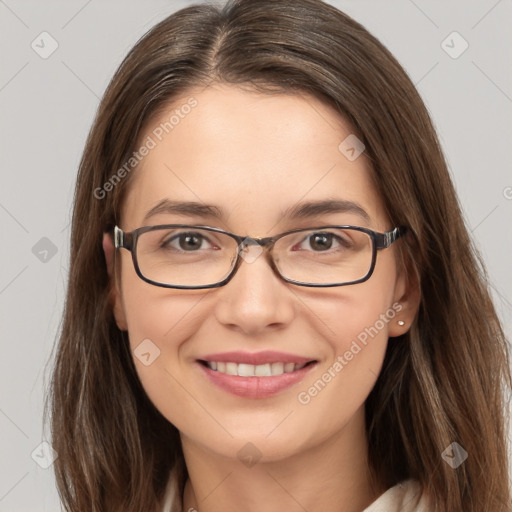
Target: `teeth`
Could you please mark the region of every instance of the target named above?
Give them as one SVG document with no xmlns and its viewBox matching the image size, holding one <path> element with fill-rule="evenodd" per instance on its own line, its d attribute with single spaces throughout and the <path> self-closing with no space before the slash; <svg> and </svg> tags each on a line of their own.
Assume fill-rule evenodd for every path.
<svg viewBox="0 0 512 512">
<path fill-rule="evenodd" d="M 229 375 L 236 375 L 244 377 L 250 377 L 257 376 L 262 377 L 282 375 L 284 373 L 288 373 L 299 370 L 305 366 L 305 363 L 301 364 L 287 363 L 278 362 L 259 365 L 243 364 L 239 364 L 232 362 L 212 362 L 208 361 L 207 364 L 210 369 Z"/>
<path fill-rule="evenodd" d="M 229 375 L 238 375 L 238 366 L 236 363 L 228 362 L 226 364 L 226 369 L 225 373 Z"/>
<path fill-rule="evenodd" d="M 279 375 L 283 373 L 284 373 L 284 363 L 277 362 L 275 363 L 271 363 L 271 369 L 272 375 Z"/>
<path fill-rule="evenodd" d="M 255 376 L 255 371 L 256 367 L 254 365 L 244 364 L 239 364 L 238 367 L 237 371 L 237 375 L 245 377 L 250 377 Z"/>
<path fill-rule="evenodd" d="M 257 376 L 271 376 L 272 374 L 271 364 L 263 364 L 262 365 L 258 365 L 254 367 L 254 375 Z"/>
<path fill-rule="evenodd" d="M 295 364 L 293 363 L 286 363 L 284 366 L 284 372 L 293 372 L 294 370 Z"/>
</svg>

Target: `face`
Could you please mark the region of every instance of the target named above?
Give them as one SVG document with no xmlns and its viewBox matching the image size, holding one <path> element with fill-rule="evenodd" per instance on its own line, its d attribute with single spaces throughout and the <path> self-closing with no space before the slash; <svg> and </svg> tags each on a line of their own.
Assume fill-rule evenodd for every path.
<svg viewBox="0 0 512 512">
<path fill-rule="evenodd" d="M 379 252 L 373 276 L 363 284 L 326 288 L 303 287 L 284 282 L 272 271 L 265 254 L 244 260 L 233 278 L 223 287 L 199 290 L 166 289 L 146 283 L 136 275 L 129 251 L 117 250 L 118 278 L 115 291 L 115 315 L 119 328 L 128 331 L 135 366 L 147 395 L 161 413 L 180 430 L 182 438 L 222 456 L 233 457 L 248 441 L 255 445 L 264 459 L 273 460 L 291 456 L 341 434 L 355 417 L 362 417 L 364 402 L 375 383 L 381 367 L 389 337 L 405 333 L 414 313 L 404 274 L 397 262 L 396 244 Z M 127 232 L 146 225 L 178 223 L 218 227 L 242 236 L 267 237 L 293 229 L 329 225 L 356 225 L 383 232 L 393 228 L 386 217 L 381 198 L 372 184 L 370 167 L 364 155 L 349 159 L 338 146 L 353 131 L 338 114 L 313 97 L 294 95 L 266 95 L 229 86 L 217 85 L 190 91 L 149 122 L 140 139 L 143 143 L 149 135 L 157 142 L 137 167 L 122 209 L 120 227 Z M 283 376 L 240 377 L 206 368 L 200 361 L 231 360 L 283 371 L 277 363 L 303 361 Z M 354 209 L 286 219 L 282 212 L 301 203 L 331 199 L 354 203 L 366 212 L 367 217 Z M 224 217 L 162 211 L 145 219 L 146 213 L 163 200 L 215 205 Z M 177 109 L 183 114 L 160 142 L 154 132 Z M 105 237 L 105 251 L 111 271 L 113 249 Z M 191 96 L 198 102 L 193 108 L 179 110 Z M 146 353 L 144 364 L 136 354 Z"/>
</svg>

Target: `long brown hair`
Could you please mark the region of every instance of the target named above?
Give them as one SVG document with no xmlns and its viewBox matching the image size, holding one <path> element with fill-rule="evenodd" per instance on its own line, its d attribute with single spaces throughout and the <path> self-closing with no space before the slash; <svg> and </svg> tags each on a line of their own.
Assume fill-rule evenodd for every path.
<svg viewBox="0 0 512 512">
<path fill-rule="evenodd" d="M 388 488 L 407 478 L 416 478 L 439 512 L 510 512 L 506 438 L 505 392 L 512 387 L 507 344 L 490 297 L 483 264 L 470 240 L 438 140 L 425 106 L 406 73 L 384 46 L 356 21 L 321 0 L 231 0 L 224 7 L 206 4 L 186 7 L 160 22 L 134 46 L 115 74 L 101 102 L 82 157 L 75 190 L 67 296 L 49 396 L 53 446 L 59 455 L 54 465 L 60 496 L 67 512 L 142 511 L 158 510 L 172 468 L 182 492 L 187 475 L 178 432 L 149 401 L 137 377 L 126 333 L 117 329 L 110 300 L 111 286 L 102 249 L 102 235 L 117 223 L 123 197 L 136 168 L 108 187 L 102 187 L 131 157 L 144 126 L 154 113 L 191 88 L 217 82 L 235 84 L 264 93 L 308 93 L 326 102 L 348 121 L 366 146 L 365 153 L 372 163 L 374 182 L 385 204 L 392 225 L 407 225 L 411 229 L 402 250 L 412 276 L 418 278 L 422 294 L 419 312 L 408 333 L 389 345 L 382 371 L 366 403 L 370 474 Z M 445 463 L 441 453 L 454 441 L 467 451 L 469 457 L 455 470 Z"/>
</svg>

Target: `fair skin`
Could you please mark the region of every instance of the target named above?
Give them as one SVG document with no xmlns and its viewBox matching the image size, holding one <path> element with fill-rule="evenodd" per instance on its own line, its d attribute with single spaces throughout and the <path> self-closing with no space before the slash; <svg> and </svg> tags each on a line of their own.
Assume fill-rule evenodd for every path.
<svg viewBox="0 0 512 512">
<path fill-rule="evenodd" d="M 380 372 L 388 340 L 407 331 L 417 309 L 419 295 L 408 287 L 404 272 L 397 263 L 396 244 L 378 253 L 375 271 L 367 282 L 343 287 L 309 288 L 286 283 L 273 273 L 264 256 L 244 263 L 226 286 L 205 290 L 163 289 L 144 282 L 136 275 L 129 252 L 123 249 L 117 252 L 120 275 L 113 292 L 114 312 L 119 329 L 128 331 L 132 351 L 147 338 L 160 349 L 160 356 L 148 367 L 134 357 L 135 366 L 145 391 L 158 410 L 179 429 L 189 475 L 184 494 L 184 511 L 194 508 L 200 512 L 262 511 L 359 512 L 372 503 L 385 489 L 373 489 L 368 482 L 364 403 Z M 370 179 L 371 168 L 364 154 L 350 162 L 337 147 L 353 131 L 334 111 L 316 99 L 303 95 L 267 95 L 218 84 L 189 92 L 151 122 L 141 141 L 161 122 L 169 119 L 169 113 L 193 95 L 199 104 L 144 158 L 135 173 L 122 208 L 119 226 L 127 232 L 145 225 L 181 223 L 218 227 L 243 236 L 271 236 L 294 228 L 338 224 L 362 226 L 383 232 L 393 228 L 385 214 L 383 204 Z M 241 351 L 253 353 L 270 349 L 300 355 L 316 362 L 302 381 L 270 397 L 256 399 L 237 396 L 209 383 L 197 361 L 200 356 L 214 352 Z M 361 333 L 399 302 L 401 311 L 378 332 L 308 404 L 298 402 L 298 394 L 313 385 Z M 301 202 L 330 198 L 355 202 L 367 212 L 369 221 L 354 212 L 331 213 L 284 222 L 280 212 Z M 224 219 L 161 213 L 144 222 L 145 213 L 164 198 L 218 205 L 227 212 Z M 249 468 L 236 454 L 250 441 L 262 457 Z M 105 236 L 104 247 L 111 276 L 114 267 L 112 242 Z"/>
</svg>

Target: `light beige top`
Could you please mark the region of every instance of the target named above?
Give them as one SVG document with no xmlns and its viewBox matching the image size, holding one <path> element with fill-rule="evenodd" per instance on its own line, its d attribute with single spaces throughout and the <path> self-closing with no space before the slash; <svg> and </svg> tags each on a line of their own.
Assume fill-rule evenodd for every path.
<svg viewBox="0 0 512 512">
<path fill-rule="evenodd" d="M 426 499 L 424 495 L 420 496 L 421 491 L 419 483 L 416 480 L 410 479 L 402 482 L 392 487 L 385 492 L 367 508 L 362 512 L 429 512 Z M 175 478 L 170 478 L 169 485 L 167 490 L 166 499 L 162 512 L 188 512 L 179 510 L 177 501 L 174 497 L 177 495 L 176 482 Z"/>
<path fill-rule="evenodd" d="M 429 512 L 428 502 L 425 496 L 421 494 L 421 488 L 417 480 L 410 479 L 402 482 L 392 487 L 385 492 L 367 508 L 362 512 Z"/>
</svg>

